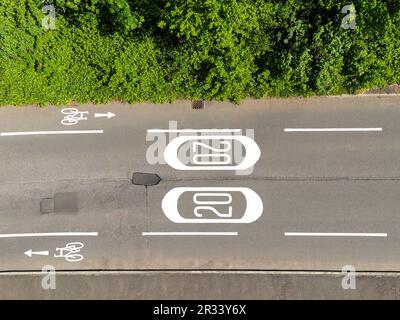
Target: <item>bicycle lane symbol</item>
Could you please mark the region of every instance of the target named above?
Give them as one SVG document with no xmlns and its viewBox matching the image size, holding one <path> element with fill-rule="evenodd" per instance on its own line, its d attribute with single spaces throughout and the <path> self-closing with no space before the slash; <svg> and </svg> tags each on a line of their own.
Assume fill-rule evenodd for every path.
<svg viewBox="0 0 400 320">
<path fill-rule="evenodd" d="M 80 250 L 84 247 L 83 243 L 79 242 L 73 242 L 66 244 L 66 246 L 62 248 L 56 248 L 56 252 L 58 252 L 53 256 L 56 258 L 64 258 L 69 262 L 78 262 L 83 260 L 84 258 L 82 254 L 80 254 Z"/>
<path fill-rule="evenodd" d="M 88 116 L 89 112 L 87 111 L 80 111 L 76 108 L 65 108 L 61 110 L 61 113 L 65 116 L 61 122 L 62 125 L 71 126 L 71 125 L 75 125 L 79 123 L 79 121 L 88 120 Z"/>
</svg>

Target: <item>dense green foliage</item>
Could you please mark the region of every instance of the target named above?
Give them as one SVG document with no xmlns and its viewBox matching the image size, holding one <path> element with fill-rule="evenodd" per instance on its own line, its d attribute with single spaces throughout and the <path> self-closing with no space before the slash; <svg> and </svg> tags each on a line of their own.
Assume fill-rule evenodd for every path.
<svg viewBox="0 0 400 320">
<path fill-rule="evenodd" d="M 71 101 L 88 102 L 105 102 L 115 98 L 130 102 L 146 101 L 163 102 L 182 97 L 238 101 L 247 96 L 255 97 L 345 93 L 400 82 L 400 0 L 361 0 L 353 2 L 356 12 L 356 29 L 341 28 L 342 19 L 347 15 L 340 10 L 350 2 L 337 0 L 121 0 L 46 0 L 0 0 L 0 104 L 63 104 Z M 45 4 L 54 4 L 56 12 L 56 30 L 44 30 L 42 20 L 46 14 L 41 10 Z"/>
</svg>

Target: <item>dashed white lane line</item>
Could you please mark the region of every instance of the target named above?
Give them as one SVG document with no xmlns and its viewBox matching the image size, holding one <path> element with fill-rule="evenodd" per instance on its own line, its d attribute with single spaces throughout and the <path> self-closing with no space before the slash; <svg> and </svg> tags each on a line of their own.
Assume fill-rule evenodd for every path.
<svg viewBox="0 0 400 320">
<path fill-rule="evenodd" d="M 237 236 L 238 234 L 238 232 L 143 232 L 142 235 L 145 236 L 154 236 L 173 235 L 181 235 L 179 236 L 185 235 L 189 235 L 208 236 L 206 235 L 215 236 Z"/>
<path fill-rule="evenodd" d="M 287 236 L 294 236 L 313 237 L 387 237 L 387 233 L 331 233 L 311 232 L 285 232 L 284 235 Z"/>
<path fill-rule="evenodd" d="M 160 132 L 169 133 L 181 133 L 179 132 L 186 133 L 200 133 L 205 132 L 203 133 L 209 132 L 220 133 L 225 132 L 223 133 L 235 132 L 239 132 L 242 130 L 238 129 L 150 129 L 146 131 L 149 133 L 162 133 Z"/>
<path fill-rule="evenodd" d="M 98 232 L 49 232 L 47 233 L 25 233 L 5 234 L 0 234 L 0 238 L 12 238 L 31 237 L 52 237 L 73 236 L 98 236 Z"/>
<path fill-rule="evenodd" d="M 380 128 L 376 127 L 378 128 L 286 128 L 285 127 L 284 132 L 382 132 L 384 128 Z"/>
<path fill-rule="evenodd" d="M 19 132 L 1 132 L 0 135 L 1 137 L 14 136 L 21 136 L 42 135 L 58 135 L 79 134 L 100 134 L 104 132 L 103 130 L 64 130 L 60 131 L 39 131 Z"/>
</svg>

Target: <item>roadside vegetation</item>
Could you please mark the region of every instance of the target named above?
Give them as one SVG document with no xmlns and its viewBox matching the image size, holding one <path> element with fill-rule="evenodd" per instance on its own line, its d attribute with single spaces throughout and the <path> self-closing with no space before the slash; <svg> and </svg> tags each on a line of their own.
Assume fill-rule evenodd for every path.
<svg viewBox="0 0 400 320">
<path fill-rule="evenodd" d="M 230 100 L 237 102 L 246 97 L 340 94 L 400 83 L 400 0 L 362 0 L 353 2 L 356 12 L 354 28 L 343 29 L 343 20 L 348 13 L 342 13 L 342 8 L 352 2 L 331 0 L 122 0 L 0 0 L 0 104 L 65 104 L 71 102 L 105 102 L 116 99 L 132 103 L 141 101 L 164 102 L 180 98 Z M 55 12 L 55 29 L 43 28 L 43 20 L 48 12 L 42 12 L 44 5 L 53 5 Z"/>
</svg>

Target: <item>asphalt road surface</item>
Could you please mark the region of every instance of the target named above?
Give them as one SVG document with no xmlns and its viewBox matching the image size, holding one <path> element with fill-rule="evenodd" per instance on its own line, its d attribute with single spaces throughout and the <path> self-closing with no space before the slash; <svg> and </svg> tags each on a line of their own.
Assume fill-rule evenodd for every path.
<svg viewBox="0 0 400 320">
<path fill-rule="evenodd" d="M 75 125 L 61 125 L 63 107 L 3 107 L 0 112 L 0 271 L 41 270 L 44 265 L 52 265 L 58 270 L 138 270 L 169 269 L 290 270 L 341 270 L 344 265 L 351 265 L 361 271 L 400 271 L 400 97 L 343 97 L 301 99 L 248 101 L 239 106 L 223 103 L 208 103 L 204 110 L 192 110 L 189 101 L 160 105 L 143 104 L 134 106 L 115 103 L 105 106 L 81 105 L 82 119 Z M 166 163 L 159 163 L 164 152 L 154 153 L 154 143 L 171 142 L 177 134 L 193 136 L 193 131 L 177 132 L 184 129 L 241 129 L 235 134 L 253 137 L 261 153 L 253 169 L 242 172 L 230 170 L 179 170 Z M 156 173 L 162 179 L 158 185 L 146 187 L 132 184 L 132 176 L 135 172 Z M 163 199 L 173 188 L 192 188 L 177 200 L 176 206 L 168 201 L 165 214 L 162 207 Z M 198 219 L 197 223 L 176 223 L 166 216 L 175 214 L 175 208 L 184 219 Z M 262 214 L 250 223 L 231 223 L 230 219 L 240 220 L 244 215 L 256 215 L 258 210 Z M 253 197 L 249 201 L 242 192 L 244 187 L 256 194 L 262 202 L 262 208 Z M 217 198 L 204 194 L 194 203 L 195 187 L 202 193 L 220 192 Z M 230 135 L 230 131 L 218 132 L 211 131 L 211 136 Z M 212 211 L 210 199 L 219 201 Z M 115 116 L 107 119 L 106 112 L 112 112 Z M 153 133 L 155 129 L 171 131 Z"/>
</svg>

